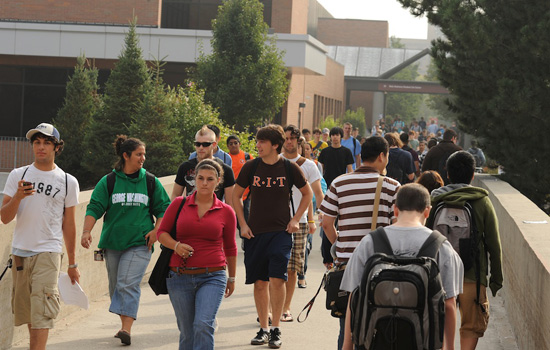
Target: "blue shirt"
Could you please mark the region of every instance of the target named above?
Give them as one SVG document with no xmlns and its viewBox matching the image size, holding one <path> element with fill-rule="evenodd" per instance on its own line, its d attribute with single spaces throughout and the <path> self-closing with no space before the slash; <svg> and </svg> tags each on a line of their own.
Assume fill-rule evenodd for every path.
<svg viewBox="0 0 550 350">
<path fill-rule="evenodd" d="M 355 170 L 356 166 L 356 156 L 361 154 L 361 144 L 355 138 L 351 137 L 346 140 L 342 138 L 341 141 L 341 145 L 344 146 L 349 149 L 352 153 L 354 161 L 353 165 L 353 170 Z M 355 143 L 355 148 L 354 146 Z"/>
<path fill-rule="evenodd" d="M 232 159 L 230 155 L 222 150 L 219 146 L 218 148 L 218 151 L 213 154 L 213 156 L 221 160 L 227 165 L 230 167 L 232 166 Z M 190 153 L 189 160 L 196 158 L 196 152 Z"/>
</svg>

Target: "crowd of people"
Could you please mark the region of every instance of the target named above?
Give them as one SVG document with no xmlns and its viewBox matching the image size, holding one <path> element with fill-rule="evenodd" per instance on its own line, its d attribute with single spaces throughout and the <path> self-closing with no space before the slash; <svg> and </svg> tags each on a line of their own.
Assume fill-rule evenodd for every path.
<svg viewBox="0 0 550 350">
<path fill-rule="evenodd" d="M 226 140 L 228 154 L 219 147 L 220 131 L 215 125 L 204 125 L 195 135 L 195 151 L 180 165 L 170 197 L 155 176 L 145 170 L 146 146 L 141 140 L 119 135 L 113 144 L 118 160 L 113 170 L 97 183 L 86 210 L 80 243 L 86 249 L 93 247 L 92 229 L 99 218 L 104 220 L 95 255 L 106 263 L 111 303 L 108 311 L 120 317 L 121 326 L 114 334 L 123 344 L 130 345 L 132 325 L 137 318 L 142 280 L 156 241 L 173 250 L 167 282 L 168 293 L 180 332 L 179 349 L 213 349 L 217 313 L 224 298 L 231 296 L 236 287 L 237 233 L 244 253 L 245 283 L 252 284 L 259 329 L 249 344 L 280 348 L 283 343 L 281 322 L 293 322 L 292 300 L 296 288 L 307 288 L 306 274 L 313 233 L 320 222 L 321 252 L 326 269 L 347 267 L 341 286 L 342 291 L 353 292 L 360 284 L 366 261 L 376 253 L 369 233 L 372 228 L 383 227 L 396 256 L 415 256 L 433 229 L 426 222 L 436 225 L 434 205 L 470 205 L 478 229 L 476 267 L 463 263 L 459 249 L 450 238 L 439 249 L 438 262 L 445 291 L 445 323 L 443 349 L 453 349 L 457 307 L 461 314 L 460 340 L 462 349 L 474 349 L 487 327 L 488 315 L 487 286 L 495 294 L 503 285 L 497 220 L 486 191 L 470 185 L 483 153 L 475 143 L 466 153 L 457 144 L 457 128 L 414 120 L 408 127 L 398 116 L 389 129 L 383 122 L 377 122 L 370 137 L 361 137 L 351 123 L 329 129 L 301 130 L 295 126 L 266 125 L 255 134 L 257 158 L 242 150 L 239 136 L 231 135 Z M 7 223 L 18 217 L 11 250 L 14 258 L 13 281 L 13 306 L 15 326 L 28 324 L 31 349 L 45 349 L 49 332 L 59 310 L 58 276 L 60 271 L 63 240 L 67 251 L 69 277 L 74 284 L 80 277 L 75 251 L 77 242 L 76 211 L 79 188 L 77 180 L 54 164 L 64 145 L 57 129 L 52 124 L 42 123 L 27 133 L 35 158 L 33 164 L 12 170 L 7 180 L 1 211 L 2 222 Z M 337 349 L 353 349 L 349 308 L 341 316 Z"/>
</svg>

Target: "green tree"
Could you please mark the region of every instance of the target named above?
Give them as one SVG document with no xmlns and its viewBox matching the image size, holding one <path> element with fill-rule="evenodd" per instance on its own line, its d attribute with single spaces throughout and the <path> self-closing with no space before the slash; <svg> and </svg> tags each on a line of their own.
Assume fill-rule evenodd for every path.
<svg viewBox="0 0 550 350">
<path fill-rule="evenodd" d="M 220 118 L 230 125 L 234 125 L 241 130 L 247 125 L 257 125 L 266 120 L 270 121 L 282 107 L 288 96 L 288 86 L 287 71 L 282 60 L 283 54 L 276 47 L 275 37 L 268 37 L 268 27 L 263 18 L 263 5 L 257 0 L 227 0 L 220 6 L 217 18 L 212 22 L 213 32 L 212 47 L 213 51 L 211 55 L 201 54 L 197 62 L 196 78 L 200 87 L 206 90 L 205 100 L 220 110 Z"/>
<path fill-rule="evenodd" d="M 75 69 L 66 86 L 66 94 L 63 105 L 58 112 L 53 122 L 56 127 L 59 131 L 65 143 L 65 148 L 59 157 L 56 157 L 56 162 L 61 168 L 75 176 L 79 180 L 81 188 L 86 188 L 92 184 L 87 171 L 81 167 L 81 161 L 86 149 L 82 142 L 82 136 L 89 132 L 91 119 L 100 107 L 100 98 L 97 93 L 98 87 L 97 81 L 98 75 L 98 71 L 95 67 L 91 67 L 84 54 L 77 58 L 77 62 Z"/>
<path fill-rule="evenodd" d="M 504 166 L 507 180 L 542 207 L 550 190 L 550 142 L 540 130 L 549 130 L 550 122 L 548 115 L 550 108 L 550 44 L 544 39 L 550 30 L 550 3 L 546 0 L 534 0 L 529 2 L 497 0 L 492 1 L 436 0 L 398 0 L 415 15 L 425 15 L 432 24 L 439 26 L 445 37 L 434 41 L 431 54 L 439 70 L 438 78 L 456 97 L 449 103 L 451 110 L 458 114 L 459 127 L 478 138 L 491 141 L 484 144 L 486 154 Z"/>
<path fill-rule="evenodd" d="M 144 167 L 158 177 L 175 174 L 183 158 L 182 139 L 176 124 L 175 109 L 176 109 L 177 99 L 173 90 L 167 90 L 162 78 L 162 69 L 163 63 L 157 61 L 151 71 L 153 78 L 148 80 L 145 84 L 144 95 L 142 100 L 138 101 L 136 113 L 129 127 L 129 135 L 137 138 L 146 143 L 147 160 Z"/>
<path fill-rule="evenodd" d="M 449 108 L 449 106 L 454 98 L 453 94 L 446 95 L 436 94 L 428 95 L 427 102 L 428 107 L 430 108 L 438 114 L 440 118 L 449 121 L 458 121 L 458 115 Z M 432 60 L 428 68 L 428 71 L 425 77 L 427 81 L 435 81 L 439 82 L 438 75 L 438 70 L 435 64 L 434 60 Z"/>
<path fill-rule="evenodd" d="M 342 121 L 336 120 L 335 120 L 333 116 L 327 116 L 321 123 L 320 121 L 319 127 L 322 131 L 323 128 L 333 129 L 332 128 L 337 126 L 342 127 L 343 123 L 340 122 Z"/>
<path fill-rule="evenodd" d="M 423 99 L 421 94 L 403 93 L 388 93 L 386 97 L 386 115 L 392 115 L 390 116 L 400 115 L 402 119 L 407 124 L 419 114 L 421 104 Z M 404 68 L 389 78 L 392 80 L 415 81 L 419 76 L 418 69 L 419 67 L 417 63 Z M 396 38 L 393 35 L 390 39 L 390 46 L 393 48 L 399 48 L 404 49 L 405 45 L 401 43 L 400 39 Z"/>
<path fill-rule="evenodd" d="M 349 110 L 347 110 L 344 115 L 342 121 L 343 123 L 348 122 L 350 122 L 353 126 L 354 127 L 358 127 L 359 129 L 359 135 L 365 135 L 366 129 L 365 112 L 364 108 L 360 107 L 355 111 Z"/>
<path fill-rule="evenodd" d="M 95 181 L 111 169 L 112 165 L 116 159 L 112 145 L 117 134 L 127 134 L 131 122 L 137 111 L 139 101 L 144 99 L 144 86 L 149 78 L 147 66 L 142 56 L 142 51 L 139 45 L 139 40 L 136 30 L 137 19 L 134 17 L 130 23 L 128 32 L 125 37 L 124 47 L 106 83 L 103 108 L 95 116 L 91 123 L 91 132 L 86 133 L 85 144 L 88 151 L 85 155 L 83 165 Z"/>
</svg>

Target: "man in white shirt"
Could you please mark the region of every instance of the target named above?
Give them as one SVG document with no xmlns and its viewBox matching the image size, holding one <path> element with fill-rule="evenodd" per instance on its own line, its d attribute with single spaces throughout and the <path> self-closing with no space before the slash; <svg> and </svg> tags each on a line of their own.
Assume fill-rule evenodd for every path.
<svg viewBox="0 0 550 350">
<path fill-rule="evenodd" d="M 76 235 L 75 209 L 78 202 L 79 186 L 76 179 L 59 168 L 55 163 L 55 158 L 63 150 L 63 142 L 57 129 L 50 124 L 43 123 L 28 131 L 26 136 L 31 142 L 35 161 L 30 165 L 12 170 L 6 182 L 0 217 L 5 225 L 17 217 L 12 245 L 13 265 L 13 288 L 12 301 L 15 327 L 27 323 L 30 335 L 30 349 L 46 349 L 48 335 L 60 308 L 58 285 L 58 277 L 61 265 L 63 239 L 66 247 L 68 262 L 68 274 L 73 284 L 79 281 L 80 274 L 75 259 Z"/>
<path fill-rule="evenodd" d="M 313 217 L 314 212 L 312 202 L 310 202 L 307 210 L 300 219 L 299 224 L 299 230 L 293 234 L 293 245 L 288 265 L 288 280 L 286 284 L 286 296 L 281 321 L 286 322 L 290 322 L 294 320 L 290 310 L 291 301 L 296 287 L 297 279 L 297 274 L 304 274 L 306 243 L 308 234 L 314 234 L 316 227 Z M 320 180 L 322 176 L 314 162 L 298 154 L 298 140 L 300 137 L 300 131 L 295 125 L 289 125 L 284 128 L 285 134 L 285 142 L 283 145 L 283 150 L 282 157 L 298 164 L 303 172 L 307 181 L 311 187 L 316 198 L 322 198 L 323 196 Z M 292 190 L 292 201 L 295 207 L 300 203 L 302 196 L 300 191 L 295 186 Z M 293 209 L 291 204 L 291 211 Z"/>
</svg>

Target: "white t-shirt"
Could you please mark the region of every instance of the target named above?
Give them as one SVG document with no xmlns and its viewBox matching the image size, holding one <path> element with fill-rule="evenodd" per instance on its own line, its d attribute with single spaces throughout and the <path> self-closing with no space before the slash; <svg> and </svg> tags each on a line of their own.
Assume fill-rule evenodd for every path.
<svg viewBox="0 0 550 350">
<path fill-rule="evenodd" d="M 306 159 L 304 163 L 300 167 L 303 172 L 305 177 L 309 184 L 310 184 L 321 179 L 321 175 L 316 165 L 312 160 Z M 292 198 L 294 205 L 295 210 L 297 210 L 299 205 L 302 198 L 302 195 L 299 189 L 295 186 L 293 186 L 292 191 Z M 308 210 L 306 210 L 302 216 L 299 222 L 302 223 L 307 223 Z M 296 162 L 300 157 L 300 156 L 292 159 L 288 159 L 292 162 Z M 290 212 L 292 218 L 292 206 L 290 206 Z M 285 158 L 282 154 L 280 155 Z"/>
<path fill-rule="evenodd" d="M 463 289 L 463 283 L 464 269 L 463 264 L 459 256 L 448 241 L 445 241 L 439 250 L 438 263 L 443 286 L 448 298 L 455 297 L 462 293 Z M 432 231 L 425 227 L 397 227 L 392 225 L 384 228 L 393 250 L 394 255 L 412 257 L 416 256 L 421 247 Z M 345 270 L 340 289 L 351 292 L 360 284 L 367 260 L 374 254 L 374 250 L 372 238 L 369 234 L 362 239 L 359 245 L 355 250 Z"/>
<path fill-rule="evenodd" d="M 36 191 L 33 195 L 25 198 L 21 201 L 17 212 L 15 230 L 12 244 L 12 248 L 36 252 L 62 252 L 63 238 L 62 224 L 64 211 L 64 207 L 72 207 L 78 204 L 79 185 L 75 177 L 66 173 L 58 167 L 50 171 L 42 171 L 36 168 L 33 164 L 15 169 L 10 172 L 4 190 L 5 195 L 13 197 L 17 190 L 18 182 L 22 179 L 33 183 L 33 187 Z"/>
</svg>

